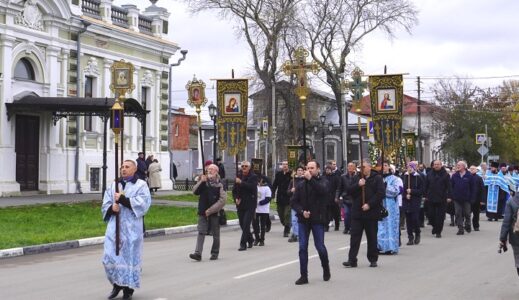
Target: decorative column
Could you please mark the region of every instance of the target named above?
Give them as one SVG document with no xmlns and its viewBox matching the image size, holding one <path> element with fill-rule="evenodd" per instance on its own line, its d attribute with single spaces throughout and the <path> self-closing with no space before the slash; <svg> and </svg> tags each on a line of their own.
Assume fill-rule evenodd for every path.
<svg viewBox="0 0 519 300">
<path fill-rule="evenodd" d="M 102 20 L 108 23 L 108 24 L 112 24 L 111 15 L 111 8 L 113 0 L 101 0 L 100 5 L 100 13 Z"/>
</svg>

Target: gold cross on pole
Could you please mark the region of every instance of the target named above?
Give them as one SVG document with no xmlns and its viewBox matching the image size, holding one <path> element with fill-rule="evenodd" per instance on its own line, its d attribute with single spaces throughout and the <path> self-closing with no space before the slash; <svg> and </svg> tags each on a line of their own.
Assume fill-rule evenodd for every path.
<svg viewBox="0 0 519 300">
<path fill-rule="evenodd" d="M 362 81 L 362 77 L 364 73 L 359 67 L 355 67 L 351 74 L 352 78 L 352 81 L 341 81 L 341 90 L 350 90 L 352 93 L 353 103 L 354 110 L 358 113 L 362 112 L 361 111 L 360 105 L 364 90 L 368 87 L 367 81 Z"/>
<path fill-rule="evenodd" d="M 302 105 L 302 117 L 304 120 L 306 115 L 305 110 L 305 102 L 307 97 L 309 93 L 307 78 L 307 72 L 311 72 L 317 74 L 319 70 L 318 64 L 314 61 L 307 63 L 306 59 L 310 53 L 302 47 L 299 47 L 295 52 L 295 62 L 287 61 L 281 66 L 286 75 L 290 76 L 295 74 L 297 78 L 297 86 L 295 90 L 296 94 L 298 95 Z"/>
</svg>

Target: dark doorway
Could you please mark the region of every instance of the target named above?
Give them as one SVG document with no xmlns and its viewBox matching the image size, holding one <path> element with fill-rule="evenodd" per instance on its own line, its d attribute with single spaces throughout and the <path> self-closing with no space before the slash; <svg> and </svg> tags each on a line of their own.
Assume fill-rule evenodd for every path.
<svg viewBox="0 0 519 300">
<path fill-rule="evenodd" d="M 21 191 L 38 190 L 39 156 L 39 117 L 35 116 L 16 115 L 16 134 L 15 141 L 16 163 L 16 180 L 20 185 Z"/>
</svg>

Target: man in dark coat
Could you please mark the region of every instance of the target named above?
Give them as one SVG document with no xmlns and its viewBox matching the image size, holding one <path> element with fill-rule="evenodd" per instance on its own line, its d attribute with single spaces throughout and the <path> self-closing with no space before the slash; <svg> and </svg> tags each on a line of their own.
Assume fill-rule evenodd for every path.
<svg viewBox="0 0 519 300">
<path fill-rule="evenodd" d="M 338 197 L 336 197 L 336 193 L 340 184 L 340 177 L 339 172 L 333 173 L 331 165 L 327 165 L 325 169 L 325 176 L 329 183 L 328 195 L 329 203 L 328 207 L 330 220 L 334 220 L 335 226 L 335 231 L 338 231 L 340 226 L 340 221 L 341 217 L 340 212 L 340 208 L 338 202 Z M 325 231 L 328 231 L 329 223 L 325 227 Z"/>
<path fill-rule="evenodd" d="M 340 178 L 340 183 L 336 193 L 336 198 L 338 198 L 341 204 L 344 209 L 344 229 L 343 233 L 346 234 L 350 233 L 351 223 L 351 211 L 353 200 L 352 196 L 346 192 L 347 187 L 351 185 L 353 180 L 357 174 L 356 165 L 350 161 L 347 166 L 347 172 L 343 174 Z"/>
<path fill-rule="evenodd" d="M 284 237 L 288 237 L 290 230 L 291 225 L 290 206 L 290 199 L 287 193 L 289 184 L 292 177 L 292 173 L 289 169 L 288 165 L 288 161 L 283 161 L 281 165 L 281 171 L 276 172 L 273 184 L 272 185 L 272 195 L 276 195 L 276 199 L 278 215 L 281 223 L 284 227 Z"/>
<path fill-rule="evenodd" d="M 459 161 L 457 164 L 458 171 L 451 177 L 452 193 L 452 197 L 454 201 L 456 219 L 456 223 L 458 227 L 458 231 L 457 235 L 464 235 L 464 228 L 469 234 L 471 231 L 471 205 L 473 202 L 473 177 L 467 170 L 467 164 L 463 161 Z"/>
<path fill-rule="evenodd" d="M 247 249 L 247 243 L 249 248 L 251 248 L 253 244 L 253 238 L 250 229 L 257 205 L 257 192 L 258 180 L 256 175 L 251 170 L 251 164 L 247 161 L 243 161 L 241 165 L 241 170 L 235 180 L 235 184 L 232 191 L 236 206 L 240 225 L 242 232 L 239 251 L 243 251 Z"/>
<path fill-rule="evenodd" d="M 451 202 L 451 188 L 450 177 L 443 166 L 441 160 L 435 160 L 431 171 L 427 175 L 425 185 L 425 195 L 429 210 L 428 214 L 433 227 L 432 232 L 437 238 L 441 238 L 446 212 L 447 202 Z"/>
<path fill-rule="evenodd" d="M 310 232 L 312 232 L 315 246 L 320 258 L 323 271 L 323 280 L 328 281 L 331 277 L 327 250 L 324 244 L 324 227 L 328 222 L 327 209 L 328 203 L 327 198 L 328 182 L 324 177 L 319 175 L 320 169 L 319 164 L 315 161 L 311 161 L 307 163 L 307 169 L 304 173 L 304 180 L 296 187 L 294 195 L 291 201 L 291 206 L 295 211 L 298 218 L 299 236 L 299 246 L 300 278 L 294 283 L 297 285 L 308 284 L 308 244 Z"/>
<path fill-rule="evenodd" d="M 473 196 L 471 208 L 472 214 L 473 214 L 472 219 L 472 224 L 475 231 L 479 231 L 479 223 L 481 208 L 481 204 L 485 202 L 485 197 L 486 197 L 483 179 L 477 174 L 478 170 L 476 166 L 472 165 L 469 170 L 473 177 Z"/>
<path fill-rule="evenodd" d="M 377 267 L 378 255 L 377 242 L 378 222 L 382 205 L 382 201 L 385 195 L 385 187 L 382 177 L 376 172 L 371 169 L 371 162 L 367 161 L 362 162 L 361 173 L 355 176 L 350 185 L 346 187 L 347 193 L 351 195 L 353 199 L 352 210 L 352 217 L 350 247 L 348 261 L 342 263 L 346 267 L 357 267 L 357 257 L 360 246 L 363 231 L 365 231 L 367 240 L 367 257 L 370 262 L 370 267 Z"/>
<path fill-rule="evenodd" d="M 143 152 L 139 152 L 138 154 L 138 158 L 136 159 L 137 165 L 137 170 L 136 174 L 138 178 L 143 180 L 146 181 L 147 173 L 147 166 L 144 158 L 144 154 Z"/>
<path fill-rule="evenodd" d="M 420 243 L 420 237 L 421 233 L 419 221 L 420 209 L 424 188 L 424 183 L 421 175 L 417 171 L 417 163 L 413 161 L 408 164 L 407 171 L 402 178 L 404 186 L 404 192 L 402 202 L 402 208 L 405 213 L 406 217 L 407 232 L 409 240 L 407 245 L 416 245 Z"/>
</svg>

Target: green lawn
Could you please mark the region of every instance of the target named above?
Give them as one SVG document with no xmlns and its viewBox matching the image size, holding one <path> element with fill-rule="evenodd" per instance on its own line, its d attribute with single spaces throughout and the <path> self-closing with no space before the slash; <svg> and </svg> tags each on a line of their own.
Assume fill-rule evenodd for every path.
<svg viewBox="0 0 519 300">
<path fill-rule="evenodd" d="M 174 195 L 159 196 L 153 197 L 156 199 L 174 201 L 199 202 L 198 201 L 198 196 L 195 195 L 191 193 L 190 194 Z M 232 194 L 229 190 L 227 193 L 227 197 L 226 204 L 234 204 L 234 202 L 232 198 Z"/>
<path fill-rule="evenodd" d="M 3 249 L 85 238 L 104 235 L 106 226 L 102 219 L 100 207 L 101 201 L 67 204 L 54 204 L 0 208 L 0 249 Z M 193 224 L 197 223 L 196 208 L 190 208 L 163 206 L 152 206 L 145 217 L 146 230 L 159 228 L 172 227 Z M 236 212 L 227 212 L 227 219 L 237 219 Z"/>
</svg>

